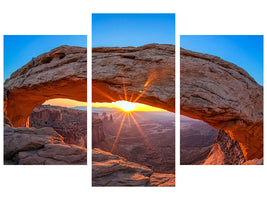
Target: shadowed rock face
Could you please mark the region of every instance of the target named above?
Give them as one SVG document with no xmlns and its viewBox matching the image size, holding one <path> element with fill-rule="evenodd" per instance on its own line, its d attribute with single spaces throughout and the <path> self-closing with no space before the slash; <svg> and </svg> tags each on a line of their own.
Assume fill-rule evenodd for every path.
<svg viewBox="0 0 267 200">
<path fill-rule="evenodd" d="M 28 117 L 36 105 L 37 107 L 49 99 L 58 98 L 66 98 L 86 102 L 87 100 L 87 49 L 81 47 L 61 46 L 54 49 L 35 58 L 27 64 L 13 73 L 10 78 L 5 81 L 4 88 L 4 111 L 6 116 L 14 127 L 29 127 Z"/>
<path fill-rule="evenodd" d="M 121 48 L 115 47 L 107 47 L 93 48 L 92 53 L 92 102 L 112 102 L 123 99 L 132 101 L 137 100 L 138 102 L 165 109 L 172 112 L 175 111 L 175 45 L 151 44 L 139 47 L 125 47 Z"/>
<path fill-rule="evenodd" d="M 238 142 L 242 150 L 246 160 L 250 160 L 256 158 L 262 158 L 263 154 L 263 87 L 257 84 L 253 78 L 245 71 L 239 67 L 231 63 L 225 61 L 217 57 L 185 50 L 181 48 L 180 63 L 181 68 L 180 93 L 180 98 L 181 114 L 193 118 L 203 120 L 214 128 L 224 130 L 234 140 Z"/>
</svg>

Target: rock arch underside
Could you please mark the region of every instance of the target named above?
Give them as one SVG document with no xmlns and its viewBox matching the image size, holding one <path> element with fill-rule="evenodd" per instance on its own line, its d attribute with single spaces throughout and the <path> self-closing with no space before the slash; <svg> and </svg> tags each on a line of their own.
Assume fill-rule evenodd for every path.
<svg viewBox="0 0 267 200">
<path fill-rule="evenodd" d="M 263 158 L 263 87 L 257 84 L 249 74 L 237 66 L 214 56 L 189 51 L 181 49 L 181 63 L 180 98 L 181 114 L 194 118 L 202 120 L 217 129 L 224 130 L 231 138 L 239 143 L 246 159 Z M 150 44 L 139 47 L 101 47 L 92 49 L 92 102 L 111 102 L 124 99 L 130 100 L 165 109 L 175 113 L 175 47 L 171 45 Z M 12 74 L 6 81 L 4 85 L 4 112 L 13 127 L 28 127 L 28 117 L 34 108 L 49 99 L 56 98 L 66 98 L 87 102 L 86 82 L 87 73 L 86 64 L 86 48 L 62 46 L 39 56 Z"/>
<path fill-rule="evenodd" d="M 92 49 L 92 102 L 114 102 L 120 100 L 129 100 L 161 108 L 175 113 L 175 47 L 172 45 L 149 44 L 141 47 L 125 47 L 121 48 L 117 47 L 101 47 Z"/>
<path fill-rule="evenodd" d="M 13 127 L 29 127 L 29 116 L 34 108 L 34 107 L 42 104 L 47 100 L 55 98 L 65 98 L 85 102 L 87 102 L 87 49 L 81 47 L 61 46 L 54 49 L 35 58 L 24 66 L 13 73 L 10 78 L 5 81 L 4 86 L 4 109 L 5 115 L 11 123 Z"/>
<path fill-rule="evenodd" d="M 234 140 L 238 142 L 242 150 L 246 160 L 250 160 L 263 157 L 263 87 L 258 84 L 248 73 L 239 67 L 223 60 L 218 57 L 186 50 L 181 48 L 180 57 L 180 104 L 181 114 L 193 118 L 202 120 L 217 129 L 223 130 Z"/>
</svg>

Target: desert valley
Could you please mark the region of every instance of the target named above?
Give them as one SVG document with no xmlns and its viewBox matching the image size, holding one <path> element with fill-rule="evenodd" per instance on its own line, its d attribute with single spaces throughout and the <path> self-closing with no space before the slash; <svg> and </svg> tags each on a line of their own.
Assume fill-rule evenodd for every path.
<svg viewBox="0 0 267 200">
<path fill-rule="evenodd" d="M 171 181 L 173 181 L 175 170 L 175 114 L 168 112 L 133 112 L 133 116 L 137 123 L 137 126 L 132 118 L 126 119 L 121 128 L 120 135 L 116 141 L 116 145 L 112 148 L 121 125 L 123 117 L 119 115 L 121 112 L 108 111 L 107 109 L 103 112 L 94 110 L 93 115 L 93 133 L 93 148 L 97 148 L 122 157 L 131 162 L 138 163 L 151 169 L 155 173 L 168 174 L 172 177 Z M 95 185 L 104 184 L 104 180 L 110 177 L 104 178 L 93 179 Z M 170 180 L 166 178 L 160 183 L 162 184 L 166 181 L 165 185 L 170 184 Z M 147 181 L 145 176 L 143 182 Z M 98 176 L 102 176 L 99 173 Z M 135 180 L 131 180 L 132 183 Z"/>
</svg>

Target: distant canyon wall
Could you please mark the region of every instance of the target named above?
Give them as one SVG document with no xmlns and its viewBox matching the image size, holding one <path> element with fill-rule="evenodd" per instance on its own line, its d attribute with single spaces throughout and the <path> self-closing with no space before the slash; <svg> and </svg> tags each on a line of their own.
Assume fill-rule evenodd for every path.
<svg viewBox="0 0 267 200">
<path fill-rule="evenodd" d="M 105 136 L 103 128 L 103 122 L 100 117 L 98 113 L 93 113 L 92 116 L 92 146 L 94 149 L 95 145 L 96 145 L 100 143 L 100 142 L 105 140 Z"/>
<path fill-rule="evenodd" d="M 56 106 L 43 105 L 36 107 L 33 111 L 30 116 L 30 127 L 40 128 L 45 127 L 51 127 L 57 132 L 64 138 L 64 142 L 68 144 L 74 144 L 83 147 L 87 148 L 87 111 L 78 110 L 64 107 Z"/>
</svg>

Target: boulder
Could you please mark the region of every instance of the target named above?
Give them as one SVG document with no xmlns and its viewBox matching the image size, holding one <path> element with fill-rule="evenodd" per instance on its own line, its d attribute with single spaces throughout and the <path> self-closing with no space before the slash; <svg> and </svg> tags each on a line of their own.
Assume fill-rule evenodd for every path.
<svg viewBox="0 0 267 200">
<path fill-rule="evenodd" d="M 47 127 L 38 129 L 34 128 L 30 128 L 22 127 L 16 128 L 5 126 L 4 129 L 4 152 L 5 164 L 43 165 L 62 165 L 87 164 L 87 149 L 74 145 L 69 145 L 64 143 L 62 136 L 57 133 L 54 129 Z"/>
</svg>

